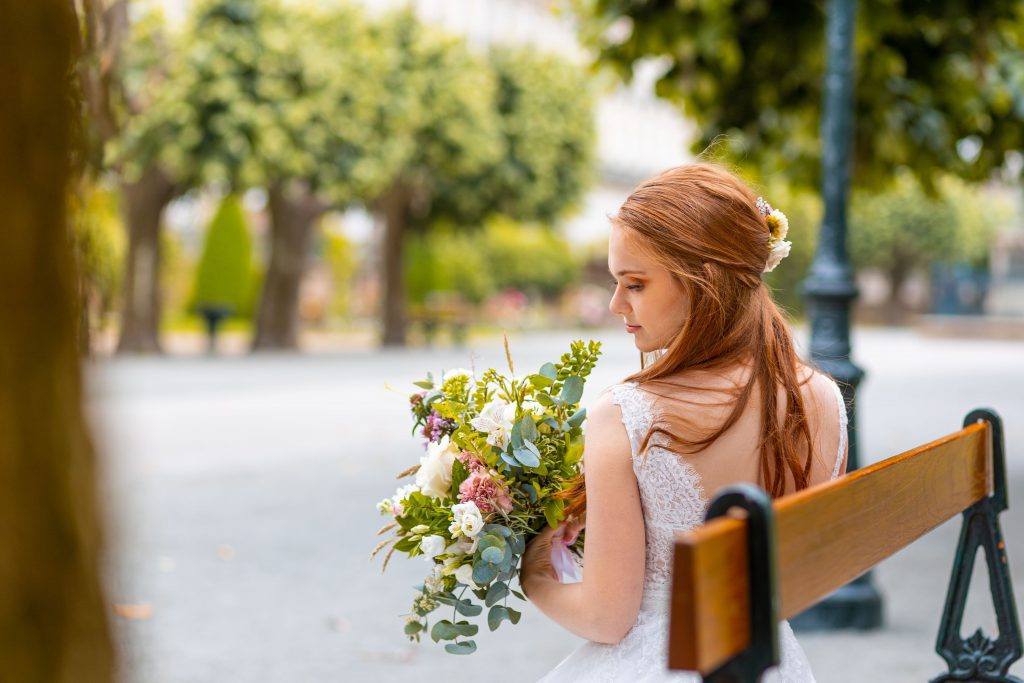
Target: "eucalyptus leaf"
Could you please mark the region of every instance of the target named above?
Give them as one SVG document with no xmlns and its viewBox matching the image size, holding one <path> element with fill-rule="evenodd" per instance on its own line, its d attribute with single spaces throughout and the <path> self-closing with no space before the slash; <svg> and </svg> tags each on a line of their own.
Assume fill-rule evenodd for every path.
<svg viewBox="0 0 1024 683">
<path fill-rule="evenodd" d="M 482 560 L 491 564 L 497 565 L 501 563 L 505 553 L 503 548 L 493 547 L 488 547 L 482 551 L 481 556 Z"/>
<path fill-rule="evenodd" d="M 510 437 L 513 450 L 522 447 L 523 441 L 523 437 L 521 429 L 521 422 L 516 422 L 512 428 Z"/>
<path fill-rule="evenodd" d="M 500 605 L 494 605 L 488 612 L 487 620 L 489 629 L 493 632 L 499 627 L 502 621 L 507 620 L 511 621 L 510 614 L 508 608 Z"/>
<path fill-rule="evenodd" d="M 463 620 L 452 625 L 453 630 L 460 636 L 472 636 L 477 634 L 479 630 L 479 626 Z"/>
<path fill-rule="evenodd" d="M 514 449 L 514 455 L 517 461 L 525 467 L 532 468 L 536 467 L 540 464 L 540 460 L 537 454 L 532 450 L 525 447 Z"/>
<path fill-rule="evenodd" d="M 460 600 L 455 603 L 455 608 L 458 613 L 468 617 L 474 617 L 481 614 L 483 608 L 479 605 L 477 605 L 468 600 Z"/>
<path fill-rule="evenodd" d="M 513 625 L 518 624 L 522 615 L 521 616 L 521 612 L 511 608 L 506 608 L 508 615 L 509 619 Z"/>
<path fill-rule="evenodd" d="M 524 535 L 513 535 L 508 542 L 513 553 L 517 555 L 522 555 L 525 551 L 525 546 L 526 544 Z"/>
<path fill-rule="evenodd" d="M 474 582 L 479 585 L 487 584 L 496 578 L 499 570 L 495 566 L 484 561 L 474 562 L 472 576 Z"/>
<path fill-rule="evenodd" d="M 416 634 L 423 630 L 423 626 L 422 622 L 418 621 L 411 621 L 406 623 L 404 627 L 404 633 L 411 636 Z"/>
<path fill-rule="evenodd" d="M 574 404 L 578 403 L 582 396 L 584 385 L 583 379 L 575 375 L 567 377 L 564 383 L 559 397 L 561 401 L 567 404 Z"/>
<path fill-rule="evenodd" d="M 552 380 L 555 380 L 557 377 L 557 371 L 555 366 L 553 363 L 547 362 L 539 369 L 539 374 Z"/>
<path fill-rule="evenodd" d="M 531 414 L 528 413 L 523 416 L 519 422 L 520 432 L 525 443 L 535 441 L 538 437 L 538 433 L 534 419 Z"/>
<path fill-rule="evenodd" d="M 452 622 L 448 620 L 442 620 L 435 623 L 429 635 L 435 643 L 441 640 L 454 640 L 459 634 Z"/>
<path fill-rule="evenodd" d="M 509 588 L 506 583 L 496 582 L 489 587 L 485 600 L 485 606 L 490 607 L 504 599 L 509 593 Z"/>
<path fill-rule="evenodd" d="M 470 640 L 453 643 L 445 644 L 445 649 L 448 653 L 456 655 L 466 655 L 474 653 L 477 648 L 475 641 Z"/>
<path fill-rule="evenodd" d="M 582 408 L 577 411 L 569 418 L 567 422 L 570 427 L 578 427 L 582 424 L 586 417 L 586 408 Z"/>
</svg>

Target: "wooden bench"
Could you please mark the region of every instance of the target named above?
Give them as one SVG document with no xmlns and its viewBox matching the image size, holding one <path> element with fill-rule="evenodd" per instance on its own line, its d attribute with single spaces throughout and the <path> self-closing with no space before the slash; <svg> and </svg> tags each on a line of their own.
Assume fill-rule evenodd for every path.
<svg viewBox="0 0 1024 683">
<path fill-rule="evenodd" d="M 699 671 L 707 682 L 754 682 L 779 661 L 778 621 L 791 618 L 958 513 L 963 512 L 963 524 L 936 647 L 950 669 L 931 682 L 962 681 L 1020 682 L 1006 671 L 1024 652 L 998 515 L 1007 508 L 1005 458 L 1001 420 L 991 409 L 971 411 L 960 431 L 832 481 L 773 501 L 759 488 L 747 484 L 726 488 L 711 503 L 703 527 L 677 534 L 670 611 L 669 668 Z M 978 630 L 970 639 L 961 639 L 960 629 L 977 548 L 984 548 L 999 631 L 992 641 Z M 745 515 L 729 514 L 737 508 L 746 511 Z"/>
</svg>

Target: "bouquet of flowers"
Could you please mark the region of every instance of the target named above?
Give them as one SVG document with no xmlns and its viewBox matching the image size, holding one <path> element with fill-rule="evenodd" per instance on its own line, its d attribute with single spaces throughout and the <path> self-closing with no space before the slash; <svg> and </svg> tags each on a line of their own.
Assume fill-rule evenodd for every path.
<svg viewBox="0 0 1024 683">
<path fill-rule="evenodd" d="M 600 354 L 600 342 L 574 342 L 558 363 L 546 363 L 536 373 L 517 378 L 505 340 L 510 375 L 489 369 L 477 380 L 469 370 L 447 370 L 437 382 L 430 373 L 410 399 L 414 427 L 427 441 L 420 462 L 397 476 L 415 476 L 415 483 L 400 487 L 394 496 L 377 503 L 380 513 L 394 518 L 378 534 L 393 532 L 372 554 L 389 547 L 383 566 L 395 551 L 430 559 L 431 570 L 417 590 L 404 631 L 414 641 L 428 631 L 434 642 L 449 641 L 444 647 L 451 654 L 470 654 L 477 649 L 472 637 L 480 627 L 461 617 L 477 617 L 488 607 L 487 624 L 492 632 L 505 620 L 518 624 L 520 613 L 508 606 L 509 595 L 525 599 L 512 585 L 528 540 L 546 524 L 555 527 L 563 520 L 566 501 L 557 496 L 579 472 L 585 409 L 578 408 L 585 382 Z M 428 615 L 443 605 L 452 609 L 451 618 L 428 623 Z"/>
</svg>

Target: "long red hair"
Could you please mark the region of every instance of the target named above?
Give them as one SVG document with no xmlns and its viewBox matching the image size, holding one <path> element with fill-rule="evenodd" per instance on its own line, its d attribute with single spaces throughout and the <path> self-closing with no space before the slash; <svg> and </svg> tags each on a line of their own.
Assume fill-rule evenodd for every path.
<svg viewBox="0 0 1024 683">
<path fill-rule="evenodd" d="M 699 436 L 685 437 L 688 425 L 682 417 L 661 412 L 641 444 L 642 453 L 656 434 L 661 444 L 678 453 L 700 453 L 736 423 L 756 390 L 761 397 L 760 473 L 762 486 L 775 498 L 786 492 L 788 479 L 798 491 L 808 485 L 812 461 L 812 441 L 798 377 L 801 362 L 795 352 L 788 325 L 761 277 L 768 258 L 769 227 L 756 205 L 757 197 L 744 182 L 720 166 L 708 163 L 694 163 L 671 169 L 638 185 L 611 220 L 624 231 L 633 246 L 671 272 L 682 284 L 691 308 L 683 326 L 664 352 L 653 362 L 628 378 L 656 395 L 667 396 L 669 389 L 679 388 L 687 370 L 716 370 L 746 364 L 752 369 L 747 380 L 730 398 L 733 408 L 719 428 Z M 586 508 L 585 490 L 582 475 L 562 495 L 570 501 L 566 514 L 578 514 Z M 781 419 L 779 413 L 779 388 L 785 397 Z"/>
</svg>

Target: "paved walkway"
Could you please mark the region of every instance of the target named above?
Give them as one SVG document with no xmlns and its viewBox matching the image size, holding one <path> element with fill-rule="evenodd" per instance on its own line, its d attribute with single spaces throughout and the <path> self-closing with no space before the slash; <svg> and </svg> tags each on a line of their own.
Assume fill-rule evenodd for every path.
<svg viewBox="0 0 1024 683">
<path fill-rule="evenodd" d="M 379 523 L 372 505 L 396 486 L 392 475 L 417 458 L 419 446 L 408 434 L 404 398 L 411 382 L 429 369 L 503 364 L 500 340 L 490 340 L 473 352 L 448 349 L 258 357 L 101 360 L 94 366 L 91 405 L 105 457 L 113 552 L 109 584 L 112 603 L 149 605 L 149 619 L 116 619 L 125 681 L 155 683 L 456 680 L 534 681 L 579 642 L 527 605 L 520 625 L 478 637 L 480 652 L 466 659 L 446 655 L 434 644 L 411 645 L 402 637 L 399 619 L 426 564 L 395 557 L 385 577 L 366 558 Z M 1003 521 L 1019 591 L 1024 584 L 1024 343 L 924 339 L 908 331 L 864 330 L 855 339 L 856 358 L 869 372 L 860 401 L 862 461 L 869 462 L 957 429 L 966 411 L 981 404 L 994 406 L 1007 420 L 1012 506 Z M 932 651 L 958 528 L 953 521 L 879 567 L 876 578 L 886 597 L 887 628 L 872 634 L 801 635 L 820 682 L 923 681 L 940 672 L 942 662 Z M 608 350 L 587 390 L 585 401 L 635 368 L 637 356 L 623 333 L 601 332 Z M 556 358 L 573 334 L 550 333 L 512 338 L 517 365 L 524 370 Z M 995 629 L 982 598 L 971 603 L 965 623 Z"/>
</svg>

